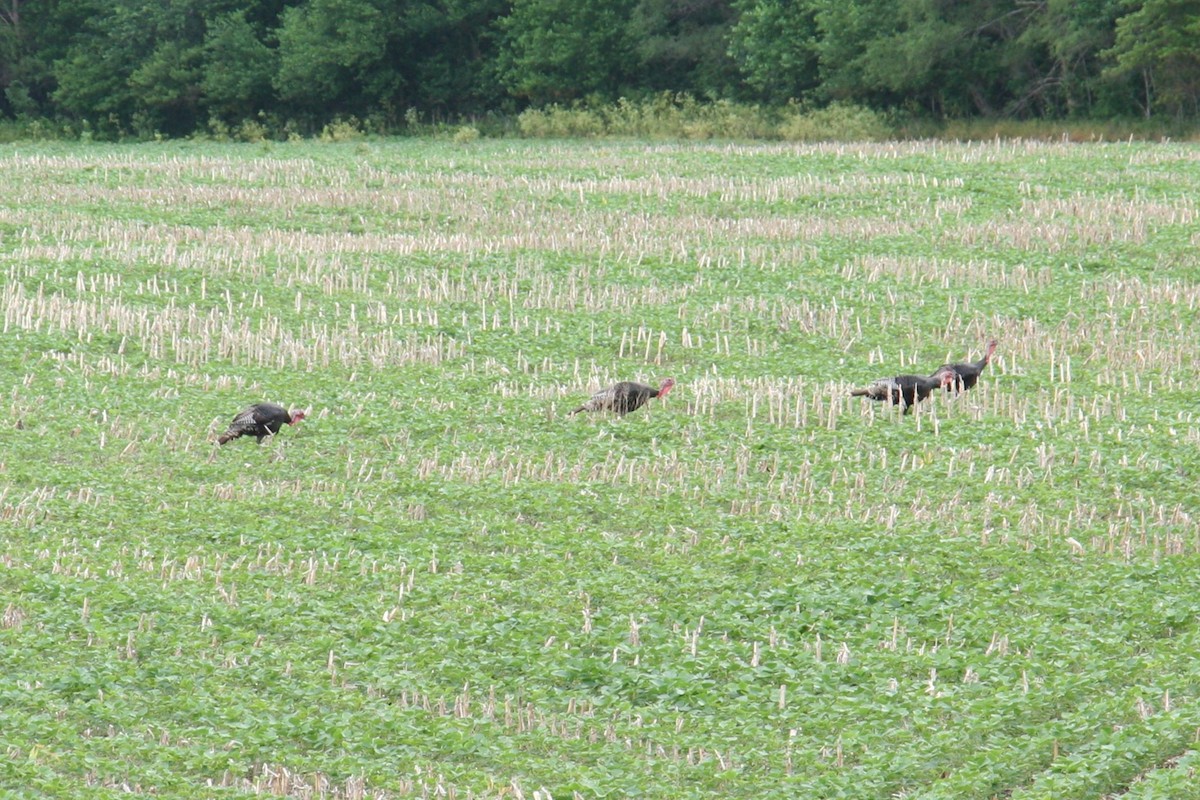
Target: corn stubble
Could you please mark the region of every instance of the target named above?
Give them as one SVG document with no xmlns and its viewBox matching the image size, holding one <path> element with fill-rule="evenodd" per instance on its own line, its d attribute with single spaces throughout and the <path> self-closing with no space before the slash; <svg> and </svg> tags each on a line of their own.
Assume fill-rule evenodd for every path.
<svg viewBox="0 0 1200 800">
<path fill-rule="evenodd" d="M 588 784 L 666 797 L 689 785 L 706 794 L 832 796 L 857 775 L 881 798 L 989 785 L 998 793 L 1074 779 L 1082 797 L 1118 790 L 1056 773 L 1062 755 L 1101 752 L 1087 731 L 1171 730 L 1127 771 L 1129 781 L 1186 749 L 1199 674 L 1164 669 L 1193 647 L 1188 620 L 1200 612 L 1186 576 L 1200 557 L 1195 365 L 1200 363 L 1200 294 L 1194 252 L 1199 176 L 1179 148 L 994 141 L 990 143 L 554 145 L 554 160 L 515 144 L 480 142 L 478 150 L 376 143 L 357 151 L 280 144 L 281 158 L 232 147 L 13 152 L 1 158 L 0 309 L 6 370 L 0 463 L 0 576 L 14 576 L 0 626 L 33 660 L 4 662 L 30 713 L 54 720 L 49 730 L 13 730 L 9 754 L 39 779 L 183 796 L 201 786 L 293 797 L 589 797 Z M 845 396 L 864 380 L 978 358 L 990 337 L 1001 343 L 976 389 L 939 393 L 909 413 Z M 282 396 L 314 413 L 261 451 L 212 452 L 230 407 Z M 146 721 L 106 721 L 72 697 L 115 703 L 140 674 L 183 674 L 202 695 L 221 698 L 222 719 L 146 682 Z M 679 387 L 633 415 L 570 421 L 567 412 L 599 387 L 669 375 Z M 975 755 L 933 743 L 958 736 L 983 744 Z M 168 778 L 174 758 L 190 758 L 187 781 Z M 136 739 L 137 764 L 109 755 Z M 257 742 L 252 721 L 284 734 Z M 1126 675 L 1089 665 L 1142 663 Z M 576 764 L 569 779 L 544 764 Z"/>
</svg>

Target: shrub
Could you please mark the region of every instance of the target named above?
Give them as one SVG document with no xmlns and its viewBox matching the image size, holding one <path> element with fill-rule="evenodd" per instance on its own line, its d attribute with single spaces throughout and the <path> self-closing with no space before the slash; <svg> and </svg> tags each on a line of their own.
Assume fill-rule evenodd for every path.
<svg viewBox="0 0 1200 800">
<path fill-rule="evenodd" d="M 518 117 L 518 126 L 522 136 L 534 138 L 594 137 L 607 133 L 603 118 L 600 114 L 584 108 L 565 108 L 555 105 L 543 109 L 531 109 L 524 112 Z"/>
<path fill-rule="evenodd" d="M 527 110 L 518 117 L 518 128 L 520 135 L 533 138 L 611 136 L 659 139 L 666 138 L 694 139 L 729 138 L 773 138 L 776 133 L 769 114 L 757 106 L 739 104 L 723 100 L 703 104 L 690 95 L 665 92 L 639 101 L 623 98 L 612 104 L 600 106 L 581 105 L 565 108 L 555 105 L 544 108 Z"/>
<path fill-rule="evenodd" d="M 321 142 L 343 142 L 361 139 L 365 134 L 357 117 L 352 116 L 345 119 L 337 117 L 323 128 L 319 138 Z"/>
<path fill-rule="evenodd" d="M 268 128 L 263 122 L 253 119 L 247 119 L 242 122 L 238 129 L 237 137 L 240 141 L 249 142 L 261 142 L 267 139 L 269 134 Z"/>
<path fill-rule="evenodd" d="M 453 142 L 460 144 L 467 144 L 477 141 L 480 137 L 480 131 L 475 127 L 471 125 L 463 125 L 456 130 L 453 136 Z"/>
<path fill-rule="evenodd" d="M 21 117 L 14 121 L 6 120 L 0 120 L 0 142 L 33 141 L 52 141 L 71 137 L 75 134 L 71 129 L 65 126 L 58 126 L 50 120 L 38 117 Z"/>
<path fill-rule="evenodd" d="M 836 103 L 826 108 L 806 111 L 795 104 L 790 104 L 783 119 L 778 126 L 778 136 L 784 140 L 809 142 L 824 141 L 876 141 L 891 137 L 890 127 L 881 113 L 857 105 Z"/>
<path fill-rule="evenodd" d="M 694 139 L 751 139 L 774 138 L 774 127 L 768 114 L 757 105 L 744 105 L 722 100 L 710 104 L 696 105 L 685 118 L 682 133 L 685 138 Z"/>
<path fill-rule="evenodd" d="M 209 118 L 208 123 L 209 136 L 215 141 L 220 142 L 226 142 L 230 140 L 231 136 L 231 131 L 229 125 L 220 118 L 214 115 Z"/>
</svg>

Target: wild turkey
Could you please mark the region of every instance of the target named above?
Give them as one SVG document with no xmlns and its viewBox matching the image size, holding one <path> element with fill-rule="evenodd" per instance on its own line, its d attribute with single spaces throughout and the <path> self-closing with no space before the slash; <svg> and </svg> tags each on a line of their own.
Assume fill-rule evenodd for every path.
<svg viewBox="0 0 1200 800">
<path fill-rule="evenodd" d="M 851 396 L 864 396 L 876 401 L 884 401 L 900 405 L 906 414 L 917 403 L 927 399 L 935 388 L 948 388 L 954 384 L 957 378 L 955 371 L 951 368 L 945 366 L 929 377 L 909 374 L 900 375 L 887 379 L 877 380 L 866 388 L 851 390 Z"/>
<path fill-rule="evenodd" d="M 265 437 L 277 434 L 284 424 L 295 425 L 306 416 L 304 411 L 290 412 L 277 404 L 269 403 L 259 403 L 246 408 L 234 417 L 229 427 L 218 439 L 218 443 L 222 445 L 234 439 L 249 435 L 255 436 L 260 444 Z"/>
<path fill-rule="evenodd" d="M 957 378 L 952 385 L 956 393 L 972 389 L 977 383 L 982 372 L 990 362 L 998 343 L 994 338 L 988 344 L 984 356 L 978 361 L 942 365 L 934 374 L 946 369 L 951 369 L 956 373 Z M 952 387 L 947 387 L 948 391 Z"/>
<path fill-rule="evenodd" d="M 620 415 L 635 411 L 651 399 L 665 397 L 675 384 L 674 378 L 666 378 L 658 389 L 641 383 L 624 381 L 595 393 L 590 399 L 569 413 L 572 415 L 586 411 L 612 411 Z"/>
</svg>

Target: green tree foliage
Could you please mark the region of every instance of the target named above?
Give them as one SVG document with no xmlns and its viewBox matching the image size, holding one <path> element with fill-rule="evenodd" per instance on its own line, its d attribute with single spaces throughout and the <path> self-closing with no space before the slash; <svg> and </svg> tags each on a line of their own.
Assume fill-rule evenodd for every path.
<svg viewBox="0 0 1200 800">
<path fill-rule="evenodd" d="M 231 122 L 237 122 L 271 106 L 273 100 L 272 77 L 276 72 L 276 53 L 261 40 L 242 10 L 218 17 L 209 28 L 203 46 L 203 73 L 200 85 L 208 111 Z"/>
<path fill-rule="evenodd" d="M 1020 76 L 1011 74 L 1011 69 L 1035 69 L 1027 52 L 1013 59 L 1005 56 L 1016 49 L 1013 44 L 1034 12 L 1016 0 L 898 0 L 893 11 L 890 2 L 876 14 L 875 20 L 886 14 L 895 21 L 893 30 L 866 43 L 862 55 L 853 61 L 862 71 L 856 78 L 864 87 L 881 93 L 866 100 L 884 99 L 897 104 L 904 102 L 937 115 L 964 116 L 975 114 L 990 116 L 1002 111 L 1009 97 L 1010 87 L 1020 82 Z"/>
<path fill-rule="evenodd" d="M 607 100 L 614 100 L 628 87 L 633 68 L 635 46 L 627 21 L 637 0 L 513 0 L 511 13 L 499 20 L 504 38 L 499 52 L 498 69 L 502 85 L 516 97 L 538 104 L 569 101 L 591 96 Z"/>
<path fill-rule="evenodd" d="M 629 25 L 629 34 L 634 43 L 638 63 L 637 86 L 644 92 L 687 92 L 710 99 L 726 98 L 739 94 L 738 66 L 728 52 L 728 42 L 738 12 L 729 0 L 639 0 L 634 7 Z"/>
<path fill-rule="evenodd" d="M 52 96 L 57 109 L 76 119 L 87 119 L 102 129 L 111 126 L 130 128 L 142 135 L 159 131 L 172 135 L 193 132 L 207 118 L 206 93 L 210 88 L 216 91 L 218 111 L 228 103 L 230 87 L 246 79 L 220 77 L 220 72 L 244 72 L 255 67 L 268 67 L 269 62 L 247 49 L 229 50 L 239 13 L 243 22 L 253 13 L 262 21 L 263 9 L 245 0 L 123 0 L 95 7 L 62 55 L 52 66 L 57 87 Z M 249 67 L 235 61 L 244 55 L 258 58 Z M 255 99 L 243 96 L 243 103 Z"/>
<path fill-rule="evenodd" d="M 432 115 L 479 114 L 503 106 L 504 91 L 496 79 L 495 62 L 498 34 L 497 21 L 509 8 L 509 0 L 444 0 L 434 3 L 425 3 L 407 14 L 407 37 L 393 50 L 396 67 L 406 75 L 409 92 L 404 103 Z"/>
<path fill-rule="evenodd" d="M 1129 113 L 1132 108 L 1127 84 L 1119 87 L 1102 77 L 1103 64 L 1101 53 L 1113 44 L 1115 21 L 1122 12 L 1123 0 L 1046 0 L 1014 45 L 1014 57 L 1024 54 L 1040 67 L 1037 74 L 1016 89 L 1011 111 L 1042 116 L 1078 116 L 1100 108 L 1107 114 Z"/>
<path fill-rule="evenodd" d="M 1148 116 L 1155 106 L 1162 107 L 1177 115 L 1195 115 L 1200 111 L 1200 3 L 1196 0 L 1147 0 L 1141 3 L 1130 4 L 1134 10 L 1117 20 L 1114 46 L 1107 52 L 1116 61 L 1109 74 L 1115 77 L 1136 74 L 1141 78 L 1144 89 L 1142 106 Z"/>
<path fill-rule="evenodd" d="M 415 113 L 419 118 L 446 121 L 551 104 L 678 97 L 820 108 L 837 102 L 931 117 L 1094 117 L 1158 113 L 1186 117 L 1200 114 L 1200 0 L 0 0 L 0 118 L 52 118 L 115 135 L 188 134 L 215 118 L 230 126 L 249 118 L 294 122 L 302 129 L 317 130 L 338 115 L 367 119 L 379 129 L 392 129 Z"/>
<path fill-rule="evenodd" d="M 493 51 L 492 25 L 506 6 L 505 0 L 446 0 L 437 3 L 420 0 L 310 0 L 285 12 L 279 31 L 279 68 L 273 82 L 281 103 L 315 119 L 333 113 L 365 116 L 384 111 L 392 122 L 407 108 L 414 107 L 430 112 L 463 113 L 485 111 L 497 94 L 487 67 Z"/>
<path fill-rule="evenodd" d="M 30 96 L 28 86 L 18 77 L 19 65 L 23 57 L 19 19 L 19 10 L 15 16 L 11 10 L 0 8 L 0 118 L 6 113 L 15 117 L 25 117 L 32 112 L 36 113 L 36 104 Z"/>
<path fill-rule="evenodd" d="M 13 83 L 15 66 L 21 55 L 21 9 L 20 0 L 6 0 L 0 7 L 0 88 L 6 89 Z"/>
<path fill-rule="evenodd" d="M 0 0 L 0 114 L 35 116 L 45 113 L 53 86 L 52 63 L 63 56 L 72 36 L 95 11 L 87 3 L 68 0 L 40 0 L 31 4 L 28 0 Z"/>
<path fill-rule="evenodd" d="M 887 104 L 892 99 L 878 82 L 868 78 L 867 55 L 871 44 L 885 41 L 896 33 L 899 14 L 899 0 L 809 0 L 817 30 L 815 46 L 818 63 L 818 96 L 824 100 Z"/>
<path fill-rule="evenodd" d="M 54 76 L 58 86 L 53 96 L 58 108 L 77 118 L 112 121 L 119 125 L 128 122 L 139 107 L 138 98 L 129 83 L 133 71 L 154 52 L 160 26 L 155 24 L 145 4 L 130 2 L 113 3 L 108 12 L 89 18 L 62 58 L 54 63 Z"/>
<path fill-rule="evenodd" d="M 360 0 L 311 0 L 284 12 L 279 33 L 279 68 L 274 84 L 283 103 L 308 111 L 323 109 L 360 113 L 366 110 L 367 84 L 379 89 L 388 35 L 389 16 L 374 3 Z"/>
<path fill-rule="evenodd" d="M 819 44 L 815 2 L 811 0 L 739 0 L 736 6 L 741 15 L 731 32 L 729 51 L 742 71 L 746 83 L 755 90 L 760 98 L 774 104 L 808 97 L 820 84 L 818 48 Z"/>
</svg>

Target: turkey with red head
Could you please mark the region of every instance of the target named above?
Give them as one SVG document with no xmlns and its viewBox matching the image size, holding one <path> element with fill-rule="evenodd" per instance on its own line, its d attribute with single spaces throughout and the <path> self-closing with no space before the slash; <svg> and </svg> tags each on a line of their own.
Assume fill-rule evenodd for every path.
<svg viewBox="0 0 1200 800">
<path fill-rule="evenodd" d="M 284 424 L 295 425 L 305 417 L 305 411 L 294 411 L 290 412 L 281 406 L 271 403 L 259 403 L 246 408 L 236 415 L 227 429 L 218 439 L 218 443 L 222 445 L 234 439 L 249 435 L 255 436 L 260 444 L 265 437 L 277 434 Z"/>
<path fill-rule="evenodd" d="M 638 382 L 623 381 L 595 393 L 590 399 L 569 413 L 572 415 L 586 411 L 612 411 L 621 416 L 634 411 L 651 399 L 665 397 L 675 385 L 674 378 L 666 378 L 658 389 Z"/>
<path fill-rule="evenodd" d="M 998 345 L 998 341 L 994 339 L 988 342 L 985 354 L 979 361 L 948 364 L 939 367 L 934 375 L 946 369 L 952 369 L 956 374 L 956 379 L 949 389 L 953 389 L 956 394 L 973 388 L 977 383 L 982 372 L 988 365 Z"/>
<path fill-rule="evenodd" d="M 877 401 L 884 401 L 901 406 L 906 414 L 916 404 L 928 398 L 934 389 L 951 387 L 957 379 L 955 371 L 949 367 L 943 367 L 929 377 L 909 374 L 899 375 L 892 378 L 877 380 L 866 388 L 851 390 L 851 396 L 862 396 Z"/>
</svg>

